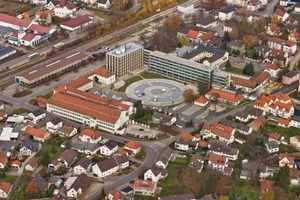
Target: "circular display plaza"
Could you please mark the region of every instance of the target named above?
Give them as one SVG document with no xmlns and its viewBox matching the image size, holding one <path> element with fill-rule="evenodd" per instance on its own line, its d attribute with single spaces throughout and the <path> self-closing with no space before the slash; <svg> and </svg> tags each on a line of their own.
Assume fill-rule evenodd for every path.
<svg viewBox="0 0 300 200">
<path fill-rule="evenodd" d="M 133 83 L 127 87 L 126 91 L 126 95 L 130 98 L 143 101 L 145 105 L 149 105 L 159 107 L 173 105 L 180 103 L 184 101 L 183 95 L 183 91 L 187 89 L 187 87 L 183 84 L 175 81 L 164 79 L 145 79 Z"/>
</svg>

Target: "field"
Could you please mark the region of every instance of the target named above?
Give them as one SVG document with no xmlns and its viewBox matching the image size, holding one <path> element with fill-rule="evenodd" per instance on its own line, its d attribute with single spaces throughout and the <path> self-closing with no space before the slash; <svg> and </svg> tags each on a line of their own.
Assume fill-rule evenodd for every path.
<svg viewBox="0 0 300 200">
<path fill-rule="evenodd" d="M 0 180 L 1 184 L 3 182 L 7 182 L 11 184 L 13 184 L 15 181 L 17 177 L 15 176 L 7 176 L 3 178 L 0 178 Z"/>
<path fill-rule="evenodd" d="M 105 20 L 109 20 L 110 18 L 110 16 L 106 14 L 106 12 L 96 8 L 86 7 L 85 9 L 91 12 L 92 13 L 93 13 L 97 16 Z"/>
<path fill-rule="evenodd" d="M 242 181 L 237 188 L 237 195 L 238 199 L 256 200 L 260 198 L 259 197 L 260 188 L 258 187 L 251 186 L 248 182 L 244 182 Z"/>
<path fill-rule="evenodd" d="M 226 71 L 231 72 L 237 74 L 243 74 L 243 69 L 242 69 L 235 67 L 232 66 L 228 68 L 227 67 Z"/>
<path fill-rule="evenodd" d="M 10 15 L 17 16 L 15 15 L 21 14 L 25 11 L 29 10 L 34 5 L 25 4 L 21 2 L 17 1 L 0 0 L 0 13 L 8 14 Z"/>
<path fill-rule="evenodd" d="M 134 76 L 130 78 L 125 81 L 125 85 L 117 89 L 118 92 L 125 92 L 126 88 L 133 83 L 138 81 L 143 80 L 140 76 Z"/>
</svg>

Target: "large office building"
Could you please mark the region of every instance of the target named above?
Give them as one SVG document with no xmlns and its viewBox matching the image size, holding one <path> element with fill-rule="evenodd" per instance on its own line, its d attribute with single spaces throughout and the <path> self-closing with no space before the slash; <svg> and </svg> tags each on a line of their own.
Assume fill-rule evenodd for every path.
<svg viewBox="0 0 300 200">
<path fill-rule="evenodd" d="M 218 66 L 207 66 L 203 64 L 175 56 L 175 55 L 163 53 L 158 51 L 154 51 L 144 50 L 144 64 L 148 65 L 148 69 L 152 72 L 164 75 L 185 82 L 194 84 L 200 82 L 207 84 L 210 88 L 213 86 L 217 86 L 225 88 L 229 87 L 229 81 L 230 77 L 227 73 L 220 71 Z"/>
<path fill-rule="evenodd" d="M 23 74 L 15 76 L 15 82 L 24 85 L 30 86 L 34 86 L 44 82 L 45 81 L 49 78 L 55 76 L 59 75 L 69 70 L 80 66 L 87 62 L 89 58 L 89 55 L 85 53 L 81 52 L 73 52 L 65 56 L 64 56 L 47 61 L 37 65 L 23 73 Z"/>
<path fill-rule="evenodd" d="M 127 75 L 131 72 L 141 68 L 144 66 L 143 59 L 144 61 L 144 50 L 143 46 L 130 42 L 111 51 L 107 53 L 106 54 L 106 68 L 110 71 L 114 73 L 115 73 L 116 77 L 119 78 Z"/>
<path fill-rule="evenodd" d="M 85 92 L 78 90 L 78 89 L 66 86 L 62 86 L 55 89 L 52 96 L 50 100 L 47 101 L 46 106 L 47 111 L 52 113 L 69 119 L 77 122 L 85 124 L 91 127 L 100 129 L 106 131 L 110 133 L 115 133 L 122 127 L 125 122 L 129 120 L 129 116 L 133 113 L 133 107 L 127 104 L 101 97 Z"/>
</svg>

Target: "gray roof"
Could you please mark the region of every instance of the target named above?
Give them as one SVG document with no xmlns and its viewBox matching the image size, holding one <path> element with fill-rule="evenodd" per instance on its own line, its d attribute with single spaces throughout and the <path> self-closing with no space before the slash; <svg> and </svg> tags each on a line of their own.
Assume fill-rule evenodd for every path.
<svg viewBox="0 0 300 200">
<path fill-rule="evenodd" d="M 78 139 L 78 135 L 74 137 L 71 140 L 71 147 L 74 149 L 81 151 L 89 150 L 89 151 L 93 152 L 101 147 L 101 144 L 97 143 L 95 143 L 83 142 Z"/>
<path fill-rule="evenodd" d="M 51 122 L 53 125 L 56 125 L 62 122 L 62 120 L 58 117 L 56 117 L 52 119 Z"/>
<path fill-rule="evenodd" d="M 195 195 L 193 193 L 189 192 L 190 193 L 181 194 L 171 195 L 159 197 L 160 200 L 191 200 L 195 199 Z"/>
<path fill-rule="evenodd" d="M 197 49 L 193 49 L 195 50 L 189 53 L 184 55 L 183 58 L 188 59 L 190 59 L 204 52 L 208 52 L 213 54 L 214 55 L 220 55 L 222 58 L 226 53 L 227 52 L 221 49 L 210 47 L 202 45 L 198 45 Z"/>
<path fill-rule="evenodd" d="M 14 29 L 13 29 L 9 27 L 0 26 L 0 35 L 5 35 L 5 34 L 14 32 Z"/>
<path fill-rule="evenodd" d="M 272 149 L 279 148 L 278 144 L 274 142 L 270 142 L 266 143 L 266 146 L 270 149 Z"/>
<path fill-rule="evenodd" d="M 10 53 L 17 50 L 15 49 L 17 48 L 15 48 L 11 46 L 7 46 L 9 47 L 0 48 L 0 57 L 5 56 L 5 55 Z"/>
<path fill-rule="evenodd" d="M 215 200 L 212 196 L 212 194 L 207 195 L 209 194 L 206 194 L 206 195 L 200 198 L 199 200 Z"/>
<path fill-rule="evenodd" d="M 249 106 L 247 106 L 243 111 L 239 112 L 238 112 L 236 116 L 240 117 L 245 119 L 246 118 L 250 115 L 257 117 L 261 116 L 263 115 L 263 111 L 259 109 Z"/>
<path fill-rule="evenodd" d="M 71 149 L 67 149 L 58 156 L 57 160 L 60 159 L 61 159 L 67 162 L 68 164 L 68 165 L 72 163 L 75 159 L 77 156 L 77 152 L 75 150 Z"/>
<path fill-rule="evenodd" d="M 216 152 L 220 152 L 231 155 L 237 155 L 239 152 L 239 150 L 226 145 L 227 144 L 218 140 L 210 139 L 209 142 L 209 146 L 208 144 L 210 151 Z"/>
<path fill-rule="evenodd" d="M 28 149 L 32 150 L 33 151 L 37 151 L 39 148 L 39 143 L 34 141 L 31 139 L 29 138 L 31 137 L 27 137 L 20 146 L 20 148 L 25 147 Z"/>
<path fill-rule="evenodd" d="M 170 53 L 179 57 L 183 57 L 185 55 L 190 53 L 196 49 L 192 48 L 194 47 L 184 46 L 180 48 L 177 48 L 174 52 Z"/>
<path fill-rule="evenodd" d="M 37 117 L 45 113 L 42 109 L 39 109 L 32 112 L 32 114 L 36 117 Z"/>
<path fill-rule="evenodd" d="M 198 154 L 193 155 L 189 163 L 189 167 L 191 167 L 197 169 L 201 169 L 203 166 L 203 164 L 206 159 L 205 157 L 201 156 L 202 155 L 198 153 Z"/>
<path fill-rule="evenodd" d="M 233 28 L 234 27 L 238 26 L 237 25 L 234 21 L 230 20 L 225 24 L 224 25 L 224 26 Z"/>
<path fill-rule="evenodd" d="M 229 14 L 227 13 L 233 12 L 237 9 L 233 6 L 229 6 L 225 8 L 219 11 L 220 12 L 225 13 Z"/>
<path fill-rule="evenodd" d="M 171 121 L 173 117 L 172 116 L 163 114 L 164 113 L 155 112 L 152 117 L 153 118 L 161 120 L 165 122 L 170 122 Z"/>
<path fill-rule="evenodd" d="M 89 159 L 87 158 L 83 158 L 81 159 L 77 162 L 75 166 L 79 166 L 78 165 L 85 169 L 89 168 L 87 167 L 93 162 Z"/>
<path fill-rule="evenodd" d="M 81 176 L 80 174 L 70 188 L 71 190 L 72 188 L 76 191 L 81 188 L 82 191 L 84 191 L 89 187 L 91 182 L 90 183 L 90 179 L 86 174 L 82 173 Z"/>
<path fill-rule="evenodd" d="M 31 180 L 40 190 L 44 191 L 48 190 L 49 186 L 49 184 L 44 178 L 39 175 L 37 175 Z"/>
<path fill-rule="evenodd" d="M 126 187 L 121 190 L 121 192 L 128 193 L 134 190 L 133 189 L 133 188 L 129 186 Z"/>
<path fill-rule="evenodd" d="M 230 127 L 234 129 L 243 131 L 248 132 L 250 130 L 250 126 L 240 123 L 235 122 L 224 118 L 224 119 L 221 120 L 220 123 Z"/>
<path fill-rule="evenodd" d="M 173 151 L 170 147 L 168 147 L 164 149 L 159 156 L 159 160 L 158 158 L 157 162 L 160 161 L 166 165 L 170 159 L 171 155 L 172 157 Z"/>
<path fill-rule="evenodd" d="M 216 21 L 213 17 L 209 15 L 210 16 L 202 17 L 198 20 L 197 24 L 206 25 L 208 25 Z"/>
<path fill-rule="evenodd" d="M 240 40 L 234 40 L 230 41 L 227 45 L 232 46 L 239 47 L 239 48 L 243 46 L 244 44 L 244 42 Z"/>
<path fill-rule="evenodd" d="M 107 140 L 104 144 L 107 148 L 111 150 L 117 146 L 117 143 L 113 140 Z"/>
<path fill-rule="evenodd" d="M 98 163 L 97 165 L 101 172 L 103 172 L 107 171 L 112 168 L 117 167 L 118 165 L 117 161 L 113 158 L 108 158 L 110 159 L 107 159 Z"/>
<path fill-rule="evenodd" d="M 178 33 L 185 34 L 187 34 L 190 29 L 189 28 L 185 28 L 180 30 L 179 29 Z"/>
<path fill-rule="evenodd" d="M 298 116 L 294 115 L 292 119 L 292 121 L 300 122 L 300 116 Z"/>
<path fill-rule="evenodd" d="M 291 78 L 299 74 L 299 72 L 297 71 L 290 71 L 283 76 L 290 78 Z"/>
<path fill-rule="evenodd" d="M 190 2 L 186 2 L 184 3 L 183 3 L 178 6 L 183 7 L 185 8 L 190 6 L 194 4 Z"/>
<path fill-rule="evenodd" d="M 114 157 L 114 158 L 116 161 L 118 165 L 125 164 L 123 163 L 129 162 L 129 160 L 127 156 L 125 155 L 120 156 Z"/>
<path fill-rule="evenodd" d="M 181 144 L 192 146 L 197 146 L 197 142 L 191 141 L 187 139 L 183 138 L 178 138 L 176 141 L 176 143 Z"/>
<path fill-rule="evenodd" d="M 116 57 L 122 57 L 139 49 L 143 49 L 143 46 L 140 45 L 136 43 L 130 42 L 128 43 L 126 43 L 126 44 L 114 49 L 114 50 L 107 52 L 106 55 L 108 55 Z M 122 52 L 122 50 L 125 50 L 125 52 Z"/>
<path fill-rule="evenodd" d="M 255 50 L 259 52 L 266 53 L 270 52 L 272 49 L 271 48 L 267 46 L 261 45 L 262 46 L 255 47 Z"/>
</svg>

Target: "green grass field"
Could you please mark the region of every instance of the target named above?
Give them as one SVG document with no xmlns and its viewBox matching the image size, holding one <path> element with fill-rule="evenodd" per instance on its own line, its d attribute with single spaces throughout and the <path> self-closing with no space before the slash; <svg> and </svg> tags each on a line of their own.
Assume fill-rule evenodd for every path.
<svg viewBox="0 0 300 200">
<path fill-rule="evenodd" d="M 258 186 L 256 187 L 250 185 L 250 183 L 243 181 L 241 181 L 237 189 L 237 195 L 238 199 L 244 200 L 242 199 L 253 200 L 258 200 L 259 198 L 260 188 Z"/>
<path fill-rule="evenodd" d="M 237 74 L 243 74 L 243 69 L 238 68 L 236 67 L 232 66 L 228 68 L 226 68 L 226 71 L 231 72 Z"/>
<path fill-rule="evenodd" d="M 99 17 L 105 20 L 109 20 L 110 18 L 110 16 L 105 14 L 107 13 L 101 10 L 96 8 L 86 7 L 85 9 L 91 12 L 92 12 Z"/>
<path fill-rule="evenodd" d="M 2 183 L 3 182 L 7 182 L 11 184 L 13 184 L 15 181 L 17 177 L 15 176 L 7 176 L 4 178 L 0 178 L 0 182 Z"/>
<path fill-rule="evenodd" d="M 133 83 L 138 81 L 143 80 L 140 76 L 134 76 L 130 78 L 125 81 L 125 85 L 117 89 L 118 92 L 125 92 L 126 88 Z"/>
</svg>

